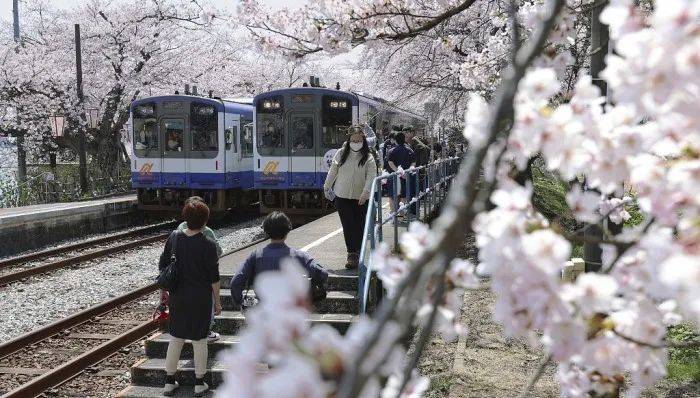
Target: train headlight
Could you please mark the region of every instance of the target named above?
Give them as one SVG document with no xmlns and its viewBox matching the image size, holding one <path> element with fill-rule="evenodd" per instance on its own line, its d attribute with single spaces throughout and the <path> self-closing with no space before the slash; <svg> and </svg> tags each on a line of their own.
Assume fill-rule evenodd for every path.
<svg viewBox="0 0 700 398">
<path fill-rule="evenodd" d="M 347 102 L 345 101 L 330 101 L 329 106 L 334 109 L 346 109 L 347 107 Z"/>
<path fill-rule="evenodd" d="M 153 116 L 155 113 L 155 107 L 152 105 L 141 105 L 143 106 L 139 106 L 135 107 L 136 114 L 140 116 Z"/>
<path fill-rule="evenodd" d="M 277 101 L 272 101 L 268 100 L 263 102 L 263 108 L 268 109 L 280 109 L 281 107 L 281 103 Z"/>
<path fill-rule="evenodd" d="M 213 115 L 215 112 L 215 108 L 212 106 L 204 106 L 200 105 L 196 107 L 196 113 L 199 115 Z"/>
</svg>

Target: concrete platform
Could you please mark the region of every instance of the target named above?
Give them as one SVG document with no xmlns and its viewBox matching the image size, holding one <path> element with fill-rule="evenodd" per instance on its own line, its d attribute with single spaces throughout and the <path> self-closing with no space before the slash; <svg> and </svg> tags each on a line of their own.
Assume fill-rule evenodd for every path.
<svg viewBox="0 0 700 398">
<path fill-rule="evenodd" d="M 46 204 L 0 209 L 0 257 L 9 256 L 27 250 L 32 250 L 68 239 L 81 237 L 86 234 L 107 232 L 119 228 L 131 226 L 137 221 L 136 205 L 137 199 L 136 195 L 128 195 L 102 199 L 76 202 Z"/>
<path fill-rule="evenodd" d="M 328 270 L 331 276 L 348 277 L 357 275 L 357 270 L 346 270 L 344 266 L 346 260 L 347 252 L 340 220 L 337 213 L 332 213 L 317 220 L 299 227 L 291 231 L 286 241 L 289 246 L 306 251 L 321 265 Z M 219 266 L 221 277 L 222 287 L 228 288 L 232 278 L 252 251 L 270 244 L 268 239 L 246 250 L 231 254 L 220 259 Z M 382 229 L 385 241 L 389 243 L 393 242 L 394 231 L 393 224 L 387 224 Z M 338 280 L 338 283 L 355 283 L 354 288 L 341 290 L 356 290 L 356 278 L 347 278 L 343 281 Z M 389 214 L 389 202 L 385 197 L 383 205 L 383 215 Z M 399 234 L 407 229 L 404 222 L 399 228 Z"/>
</svg>

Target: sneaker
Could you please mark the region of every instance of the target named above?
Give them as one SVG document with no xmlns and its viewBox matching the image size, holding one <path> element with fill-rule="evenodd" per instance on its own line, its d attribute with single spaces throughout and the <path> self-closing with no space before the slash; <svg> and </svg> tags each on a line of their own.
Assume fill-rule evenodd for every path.
<svg viewBox="0 0 700 398">
<path fill-rule="evenodd" d="M 212 331 L 211 330 L 209 334 L 207 337 L 208 342 L 211 343 L 219 340 L 220 338 L 220 334 L 216 332 Z"/>
<path fill-rule="evenodd" d="M 167 380 L 163 390 L 163 395 L 166 396 L 173 396 L 175 392 L 179 387 L 179 383 L 176 381 L 169 382 Z"/>
<path fill-rule="evenodd" d="M 358 267 L 359 263 L 359 254 L 355 253 L 349 253 L 348 252 L 346 266 L 345 264 L 346 269 L 355 269 Z"/>
<path fill-rule="evenodd" d="M 194 396 L 196 397 L 200 397 L 206 395 L 209 391 L 209 387 L 207 383 L 203 381 L 197 381 L 194 388 Z"/>
</svg>

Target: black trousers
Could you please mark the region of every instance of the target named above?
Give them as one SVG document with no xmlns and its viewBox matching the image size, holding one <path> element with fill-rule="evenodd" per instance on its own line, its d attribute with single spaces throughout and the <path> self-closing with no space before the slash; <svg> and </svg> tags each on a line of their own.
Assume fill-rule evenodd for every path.
<svg viewBox="0 0 700 398">
<path fill-rule="evenodd" d="M 357 200 L 335 197 L 335 203 L 343 229 L 344 237 L 348 253 L 359 253 L 361 248 L 365 219 L 368 207 L 368 201 L 363 205 L 359 205 Z"/>
</svg>

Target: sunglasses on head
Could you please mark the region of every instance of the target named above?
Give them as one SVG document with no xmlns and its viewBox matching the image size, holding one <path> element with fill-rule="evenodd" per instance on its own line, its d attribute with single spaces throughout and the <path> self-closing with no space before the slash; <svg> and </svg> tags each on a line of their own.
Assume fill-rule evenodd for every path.
<svg viewBox="0 0 700 398">
<path fill-rule="evenodd" d="M 363 127 L 358 126 L 352 126 L 348 129 L 348 133 L 349 135 L 356 134 L 363 134 L 364 136 L 364 132 L 362 128 Z"/>
</svg>

